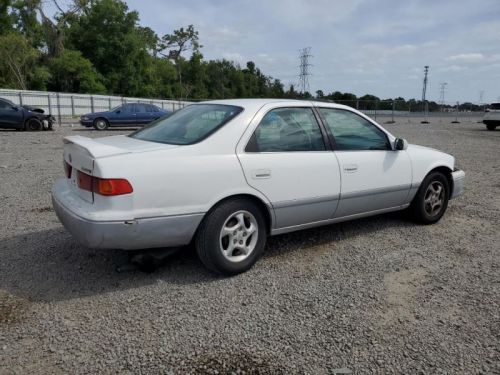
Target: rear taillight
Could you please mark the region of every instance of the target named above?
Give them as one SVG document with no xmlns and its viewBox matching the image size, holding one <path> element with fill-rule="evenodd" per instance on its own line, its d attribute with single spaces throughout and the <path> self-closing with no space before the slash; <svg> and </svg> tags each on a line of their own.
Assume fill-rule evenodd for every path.
<svg viewBox="0 0 500 375">
<path fill-rule="evenodd" d="M 67 178 L 71 178 L 72 168 L 72 166 L 64 160 L 63 159 L 63 163 L 65 174 Z"/>
<path fill-rule="evenodd" d="M 80 171 L 78 171 L 77 177 L 78 185 L 81 189 L 95 193 L 105 196 L 114 196 L 128 194 L 132 193 L 133 189 L 130 183 L 125 179 L 108 179 L 91 176 Z"/>
<path fill-rule="evenodd" d="M 133 192 L 133 189 L 130 183 L 125 179 L 108 179 L 94 178 L 93 185 L 93 191 L 101 195 L 107 196 L 111 196 L 129 194 Z"/>
</svg>

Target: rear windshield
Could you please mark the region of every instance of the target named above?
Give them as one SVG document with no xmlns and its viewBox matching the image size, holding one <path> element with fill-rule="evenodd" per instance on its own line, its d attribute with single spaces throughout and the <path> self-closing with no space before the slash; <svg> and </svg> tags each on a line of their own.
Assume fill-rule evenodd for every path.
<svg viewBox="0 0 500 375">
<path fill-rule="evenodd" d="M 150 125 L 131 134 L 130 137 L 142 140 L 168 144 L 185 145 L 196 143 L 206 138 L 239 114 L 244 109 L 235 106 L 214 104 L 196 104 L 188 106 L 173 113 L 169 116 L 160 119 Z"/>
<path fill-rule="evenodd" d="M 491 104 L 490 108 L 494 110 L 500 110 L 500 103 L 495 103 Z"/>
</svg>

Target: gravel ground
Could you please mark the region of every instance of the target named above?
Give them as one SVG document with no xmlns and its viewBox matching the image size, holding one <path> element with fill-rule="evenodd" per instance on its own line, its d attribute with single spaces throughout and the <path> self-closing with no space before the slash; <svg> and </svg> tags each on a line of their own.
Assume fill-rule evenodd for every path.
<svg viewBox="0 0 500 375">
<path fill-rule="evenodd" d="M 386 215 L 270 238 L 265 255 L 250 272 L 231 278 L 214 277 L 201 266 L 192 249 L 185 249 L 151 274 L 134 271 L 118 273 L 116 268 L 127 263 L 127 255 L 119 251 L 98 251 L 79 246 L 58 222 L 51 207 L 49 192 L 54 180 L 62 176 L 62 136 L 73 134 L 93 136 L 126 133 L 122 130 L 98 133 L 64 125 L 53 132 L 27 133 L 0 130 L 0 373 L 217 373 L 312 373 L 316 374 L 365 373 L 500 373 L 500 130 L 489 132 L 474 120 L 455 124 L 433 118 L 429 126 L 405 119 L 386 127 L 409 142 L 435 147 L 454 154 L 467 175 L 467 193 L 451 202 L 445 217 L 437 225 L 421 226 L 409 222 L 400 214 Z"/>
</svg>

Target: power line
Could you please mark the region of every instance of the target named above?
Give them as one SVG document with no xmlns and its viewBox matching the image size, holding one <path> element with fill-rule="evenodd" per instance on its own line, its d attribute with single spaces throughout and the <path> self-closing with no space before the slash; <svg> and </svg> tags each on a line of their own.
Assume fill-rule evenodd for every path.
<svg viewBox="0 0 500 375">
<path fill-rule="evenodd" d="M 428 78 L 428 74 L 429 66 L 425 66 L 424 69 L 424 78 L 423 83 L 422 98 L 422 102 L 425 103 L 426 98 L 426 94 Z"/>
<path fill-rule="evenodd" d="M 423 123 L 428 124 L 429 122 L 427 116 L 428 118 L 428 104 L 426 100 L 426 92 L 427 88 L 428 76 L 429 66 L 424 66 L 424 78 L 423 83 L 422 98 L 422 102 L 423 110 L 425 118 L 424 119 L 424 120 L 420 122 Z"/>
<path fill-rule="evenodd" d="M 313 56 L 310 53 L 312 47 L 307 47 L 300 50 L 299 61 L 300 59 L 299 74 L 299 85 L 301 93 L 309 92 L 310 88 L 309 87 L 309 76 L 311 75 L 309 71 L 309 67 L 313 65 L 309 63 L 309 58 Z"/>
<path fill-rule="evenodd" d="M 441 83 L 440 84 L 440 95 L 439 102 L 441 106 L 444 106 L 445 102 L 445 93 L 446 87 L 448 84 L 447 82 L 443 82 Z"/>
</svg>

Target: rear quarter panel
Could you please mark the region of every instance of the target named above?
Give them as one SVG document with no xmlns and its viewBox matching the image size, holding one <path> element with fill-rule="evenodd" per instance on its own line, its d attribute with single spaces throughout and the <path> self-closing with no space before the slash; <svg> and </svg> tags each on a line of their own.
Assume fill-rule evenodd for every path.
<svg viewBox="0 0 500 375">
<path fill-rule="evenodd" d="M 114 197 L 105 197 L 95 196 L 95 203 L 112 211 L 121 210 L 127 211 L 132 218 L 138 218 L 201 213 L 205 213 L 219 201 L 229 196 L 241 194 L 249 194 L 257 197 L 268 204 L 265 197 L 247 184 L 239 162 L 235 154 L 228 153 L 210 154 L 204 153 L 195 146 L 181 146 L 173 150 L 157 151 L 98 159 L 94 167 L 94 175 L 111 178 L 126 178 L 132 185 L 134 192 L 129 195 Z"/>
</svg>

